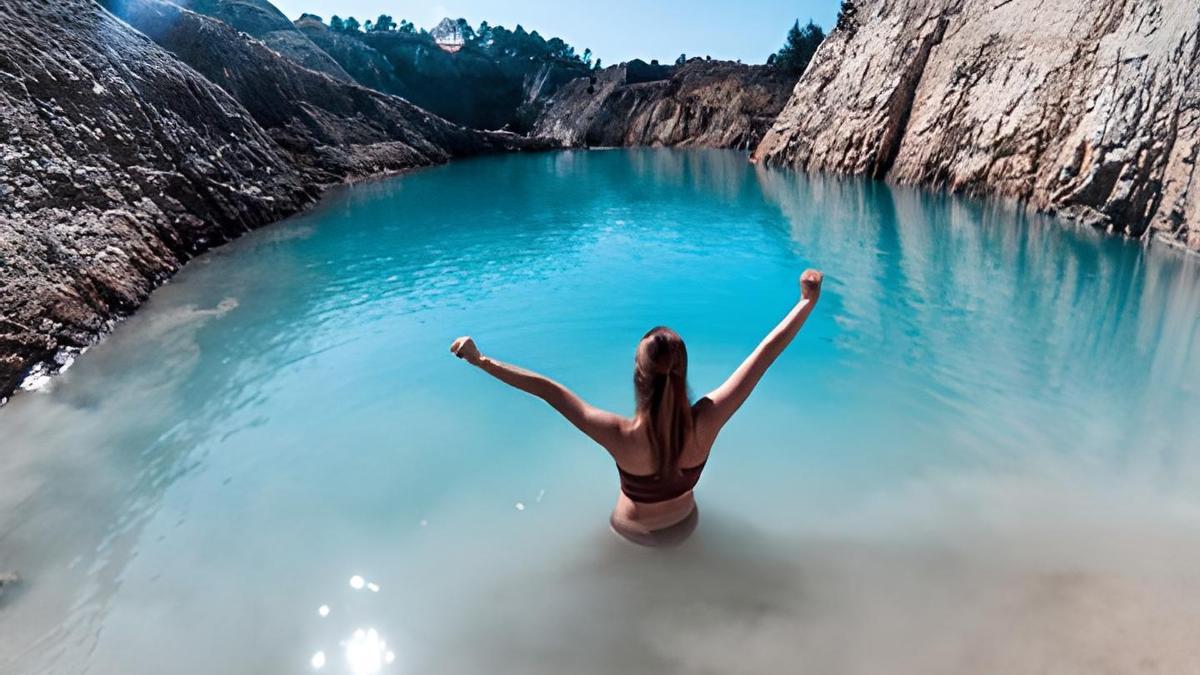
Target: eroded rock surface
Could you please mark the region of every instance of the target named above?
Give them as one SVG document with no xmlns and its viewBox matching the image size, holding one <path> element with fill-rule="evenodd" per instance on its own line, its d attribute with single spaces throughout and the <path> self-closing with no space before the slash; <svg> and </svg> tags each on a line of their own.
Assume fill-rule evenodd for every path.
<svg viewBox="0 0 1200 675">
<path fill-rule="evenodd" d="M 179 6 L 217 19 L 262 41 L 275 51 L 307 68 L 328 74 L 336 79 L 352 82 L 353 78 L 332 58 L 303 34 L 286 16 L 267 0 L 172 0 Z M 109 9 L 119 14 L 128 3 L 124 0 L 101 0 Z"/>
<path fill-rule="evenodd" d="M 424 165 L 478 152 L 532 146 L 523 138 L 461 128 L 401 100 L 301 67 L 230 25 L 157 0 L 121 0 L 122 9 L 147 34 L 177 52 L 173 54 L 89 0 L 0 0 L 0 179 L 0 398 L 8 394 L 35 363 L 52 362 L 62 350 L 87 346 L 192 256 L 256 227 L 281 219 L 311 203 L 325 184 L 345 178 Z"/>
<path fill-rule="evenodd" d="M 312 17 L 303 17 L 295 25 L 311 40 L 337 61 L 360 84 L 402 97 L 451 121 L 478 129 L 504 129 L 520 133 L 527 132 L 545 100 L 561 85 L 589 72 L 590 68 L 580 60 L 537 54 L 509 53 L 502 49 L 469 43 L 454 53 L 445 52 L 427 35 L 396 31 L 338 32 Z"/>
<path fill-rule="evenodd" d="M 64 0 L 48 3 L 0 0 L 0 17 L 6 27 L 0 49 L 0 395 L 8 393 L 31 364 L 50 358 L 60 348 L 86 346 L 116 316 L 134 309 L 156 285 L 198 251 L 295 211 L 314 197 L 289 158 L 231 96 L 89 1 Z"/>
<path fill-rule="evenodd" d="M 305 68 L 219 20 L 183 9 L 174 3 L 161 0 L 122 0 L 114 5 L 120 17 L 235 97 L 280 146 L 290 153 L 296 162 L 317 172 L 312 179 L 327 182 L 426 165 L 487 150 L 516 149 L 536 145 L 515 135 L 483 132 L 455 125 L 398 97 L 339 80 Z"/>
<path fill-rule="evenodd" d="M 1193 0 L 1081 0 L 1067 4 L 1028 0 L 860 0 L 856 17 L 831 33 L 796 86 L 789 103 L 755 152 L 756 159 L 806 170 L 861 174 L 977 194 L 1020 199 L 1034 208 L 1136 237 L 1153 235 L 1200 250 L 1200 188 L 1196 166 L 1200 135 L 1200 5 Z"/>
<path fill-rule="evenodd" d="M 532 134 L 569 146 L 697 146 L 750 149 L 756 145 L 787 101 L 795 79 L 774 68 L 719 61 L 707 61 L 696 58 L 679 67 L 652 66 L 636 61 L 607 68 L 564 85 L 552 98 L 534 125 Z"/>
</svg>

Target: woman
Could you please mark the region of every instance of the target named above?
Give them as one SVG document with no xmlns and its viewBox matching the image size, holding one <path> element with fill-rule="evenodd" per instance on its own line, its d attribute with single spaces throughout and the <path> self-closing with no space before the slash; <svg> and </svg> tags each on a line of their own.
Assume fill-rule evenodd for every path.
<svg viewBox="0 0 1200 675">
<path fill-rule="evenodd" d="M 451 344 L 451 353 L 508 384 L 543 399 L 613 456 L 619 473 L 621 489 L 610 523 L 614 531 L 632 541 L 643 545 L 667 545 L 682 542 L 695 528 L 699 516 L 692 491 L 707 461 L 712 446 L 721 429 L 744 402 L 768 368 L 796 336 L 819 298 L 823 274 L 810 268 L 800 277 L 801 299 L 723 384 L 693 404 L 688 400 L 686 347 L 676 332 L 664 327 L 654 328 L 643 337 L 636 350 L 634 380 L 637 410 L 631 419 L 593 407 L 559 383 L 532 372 L 481 355 L 471 337 L 460 337 Z"/>
</svg>

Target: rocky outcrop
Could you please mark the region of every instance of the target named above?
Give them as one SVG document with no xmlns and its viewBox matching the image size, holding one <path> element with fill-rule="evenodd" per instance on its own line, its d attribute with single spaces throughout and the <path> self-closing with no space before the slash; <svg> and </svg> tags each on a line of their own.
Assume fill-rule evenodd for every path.
<svg viewBox="0 0 1200 675">
<path fill-rule="evenodd" d="M 528 141 L 512 135 L 481 132 L 452 124 L 402 99 L 328 77 L 302 67 L 220 21 L 185 10 L 165 0 L 122 0 L 113 3 L 121 18 L 234 96 L 283 149 L 287 150 L 298 164 L 320 171 L 313 180 L 327 182 L 441 162 L 453 157 L 488 150 L 514 149 L 531 145 Z"/>
<path fill-rule="evenodd" d="M 198 251 L 295 211 L 314 197 L 290 159 L 236 101 L 219 88 L 92 3 L 80 0 L 40 3 L 0 0 L 0 15 L 6 28 L 0 43 L 0 275 L 0 395 L 7 394 L 32 364 L 51 359 L 61 348 L 82 348 L 108 327 L 111 319 L 136 307 L 158 283 Z"/>
<path fill-rule="evenodd" d="M 318 71 L 347 82 L 355 81 L 337 62 L 307 37 L 281 12 L 267 0 L 172 0 L 175 4 L 194 12 L 215 18 L 238 30 L 258 39 L 275 51 L 309 69 Z M 119 14 L 124 8 L 126 3 L 115 0 L 102 0 L 102 4 Z"/>
<path fill-rule="evenodd" d="M 326 53 L 358 83 L 366 87 L 387 93 L 400 94 L 404 87 L 396 75 L 395 70 L 385 56 L 361 41 L 344 33 L 331 30 L 319 18 L 306 14 L 295 22 L 295 26 L 308 39 Z"/>
<path fill-rule="evenodd" d="M 483 151 L 529 147 L 525 139 L 461 128 L 403 101 L 299 66 L 229 25 L 157 0 L 121 0 L 121 7 L 140 29 L 176 51 L 174 55 L 89 0 L 0 1 L 0 158 L 0 397 L 6 395 L 34 365 L 88 345 L 193 255 L 256 227 L 278 220 L 311 203 L 323 185 L 349 177 L 428 164 Z"/>
<path fill-rule="evenodd" d="M 396 31 L 347 33 L 334 31 L 315 19 L 301 19 L 296 24 L 308 38 L 330 55 L 360 84 L 402 97 L 453 122 L 480 129 L 505 129 L 520 133 L 527 132 L 545 100 L 561 85 L 590 72 L 588 66 L 579 60 L 537 55 L 513 54 L 468 43 L 453 54 L 443 50 L 427 35 Z"/>
<path fill-rule="evenodd" d="M 1082 0 L 1068 4 L 1024 0 L 859 0 L 856 14 L 831 33 L 797 84 L 789 103 L 754 153 L 757 160 L 815 171 L 861 174 L 966 193 L 1017 199 L 1036 209 L 1136 237 L 1151 235 L 1200 250 L 1200 184 L 1196 161 L 1200 145 L 1200 6 L 1193 0 Z"/>
<path fill-rule="evenodd" d="M 795 78 L 771 67 L 696 59 L 678 67 L 663 67 L 636 61 L 611 67 L 564 85 L 551 99 L 535 123 L 531 134 L 568 146 L 699 146 L 750 149 L 757 144 L 787 101 Z"/>
</svg>

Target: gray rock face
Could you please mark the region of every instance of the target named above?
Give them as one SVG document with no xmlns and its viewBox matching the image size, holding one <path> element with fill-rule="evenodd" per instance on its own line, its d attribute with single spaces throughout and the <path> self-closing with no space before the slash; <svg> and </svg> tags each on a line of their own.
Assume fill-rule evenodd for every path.
<svg viewBox="0 0 1200 675">
<path fill-rule="evenodd" d="M 10 391 L 30 365 L 48 359 L 60 348 L 85 346 L 117 316 L 134 309 L 156 285 L 198 251 L 293 212 L 314 198 L 289 158 L 232 97 L 89 1 L 61 0 L 52 3 L 0 0 L 0 18 L 6 27 L 0 42 L 0 269 L 0 396 Z"/>
<path fill-rule="evenodd" d="M 698 146 L 753 149 L 786 103 L 794 79 L 773 68 L 694 59 L 679 67 L 650 66 L 638 61 L 610 67 L 586 77 L 573 80 L 559 89 L 536 121 L 532 134 L 569 146 Z"/>
<path fill-rule="evenodd" d="M 424 165 L 467 154 L 537 145 L 515 136 L 463 129 L 398 99 L 303 68 L 228 25 L 156 0 L 121 0 L 142 31 L 178 52 L 175 56 L 89 0 L 0 1 L 0 176 L 0 397 L 8 394 L 35 363 L 51 361 L 60 350 L 85 347 L 108 329 L 114 319 L 134 310 L 151 291 L 192 256 L 251 229 L 288 216 L 311 202 L 324 184 L 349 177 Z"/>
<path fill-rule="evenodd" d="M 316 19 L 302 18 L 295 24 L 307 37 L 332 57 L 360 84 L 401 97 L 448 120 L 478 129 L 505 129 L 523 133 L 528 131 L 542 103 L 562 84 L 589 72 L 589 67 L 579 60 L 511 53 L 504 49 L 468 44 L 450 54 L 429 36 L 398 31 L 346 33 L 332 30 Z"/>
<path fill-rule="evenodd" d="M 309 169 L 312 180 L 328 182 L 442 162 L 454 157 L 490 150 L 513 149 L 532 145 L 519 137 L 467 129 L 429 113 L 400 98 L 340 81 L 300 66 L 219 20 L 182 9 L 164 0 L 120 0 L 119 16 L 236 98 L 280 146 L 290 153 L 297 163 Z"/>
<path fill-rule="evenodd" d="M 1200 140 L 1200 7 L 1194 0 L 1038 2 L 1031 0 L 860 0 L 856 19 L 831 33 L 796 86 L 787 106 L 754 153 L 757 160 L 806 170 L 861 174 L 975 194 L 1019 199 L 1030 207 L 1135 237 L 1152 236 L 1200 250 L 1200 180 L 1195 167 Z"/>
<path fill-rule="evenodd" d="M 302 17 L 295 22 L 295 27 L 311 42 L 316 45 L 333 60 L 359 84 L 382 92 L 402 95 L 404 86 L 397 76 L 394 68 L 384 55 L 356 38 L 331 30 L 322 22 L 310 17 Z"/>
<path fill-rule="evenodd" d="M 332 58 L 303 34 L 286 16 L 267 0 L 173 0 L 175 4 L 195 12 L 215 18 L 262 41 L 273 50 L 307 68 L 321 72 L 346 82 L 354 82 L 353 78 Z M 125 4 L 119 0 L 100 0 L 110 9 L 120 13 Z"/>
</svg>

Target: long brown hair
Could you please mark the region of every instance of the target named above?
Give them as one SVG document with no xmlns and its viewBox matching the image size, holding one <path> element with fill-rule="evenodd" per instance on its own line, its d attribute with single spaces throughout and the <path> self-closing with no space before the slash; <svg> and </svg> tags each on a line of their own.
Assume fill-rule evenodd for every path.
<svg viewBox="0 0 1200 675">
<path fill-rule="evenodd" d="M 634 379 L 637 413 L 646 420 L 651 446 L 655 454 L 657 475 L 664 478 L 675 476 L 679 470 L 680 457 L 693 431 L 693 419 L 687 384 L 687 352 L 682 338 L 671 329 L 660 326 L 652 329 L 643 336 L 636 353 Z"/>
</svg>

